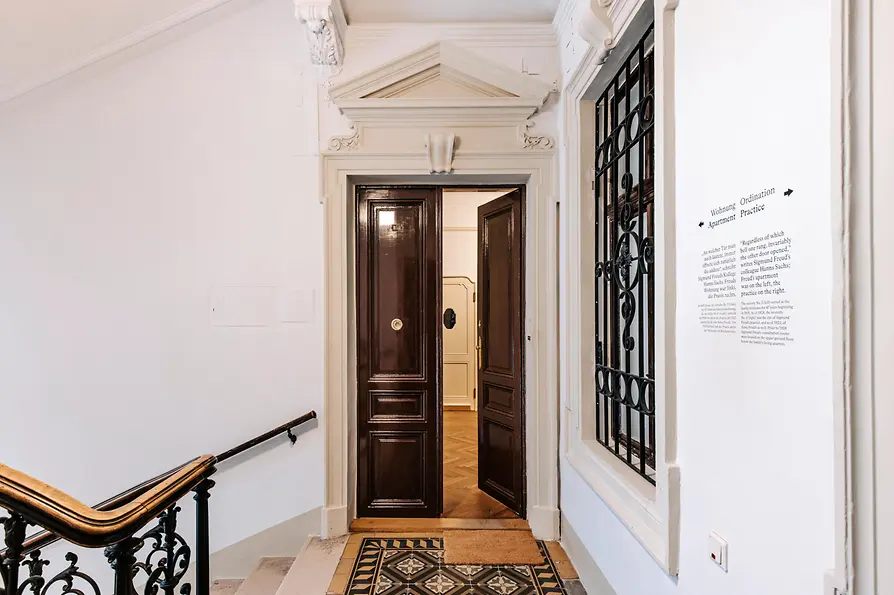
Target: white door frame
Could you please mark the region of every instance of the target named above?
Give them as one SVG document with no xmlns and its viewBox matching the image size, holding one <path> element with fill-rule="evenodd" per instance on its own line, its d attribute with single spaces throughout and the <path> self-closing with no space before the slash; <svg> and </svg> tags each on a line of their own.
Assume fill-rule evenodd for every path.
<svg viewBox="0 0 894 595">
<path fill-rule="evenodd" d="M 423 152 L 377 153 L 329 153 L 322 156 L 325 213 L 324 302 L 325 306 L 324 339 L 324 404 L 322 422 L 325 435 L 325 483 L 321 535 L 329 538 L 347 533 L 355 515 L 356 469 L 356 346 L 353 247 L 355 184 L 415 183 L 438 185 L 519 184 L 526 185 L 525 292 L 525 353 L 527 518 L 536 537 L 547 540 L 559 539 L 558 481 L 557 278 L 557 254 L 556 155 L 552 149 L 536 150 L 521 148 L 509 151 L 458 152 L 453 163 L 453 175 L 430 175 L 430 162 Z"/>
<path fill-rule="evenodd" d="M 888 304 L 892 290 L 890 280 L 891 242 L 886 238 L 892 222 L 890 165 L 887 158 L 894 150 L 894 142 L 886 132 L 891 128 L 890 106 L 882 98 L 891 96 L 891 77 L 882 75 L 887 53 L 881 49 L 891 36 L 892 8 L 877 0 L 832 0 L 832 161 L 833 245 L 835 249 L 834 322 L 837 350 L 835 360 L 835 449 L 836 569 L 828 574 L 826 594 L 871 595 L 891 592 L 894 576 L 888 563 L 894 542 L 894 523 L 892 519 L 890 437 L 892 376 L 890 372 L 894 327 Z"/>
</svg>

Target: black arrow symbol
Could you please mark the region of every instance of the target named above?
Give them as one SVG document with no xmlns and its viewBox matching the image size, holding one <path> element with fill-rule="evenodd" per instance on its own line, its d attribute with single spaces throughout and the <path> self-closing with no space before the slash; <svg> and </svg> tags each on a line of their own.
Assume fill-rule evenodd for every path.
<svg viewBox="0 0 894 595">
<path fill-rule="evenodd" d="M 698 225 L 700 228 L 704 226 L 704 222 L 702 220 Z"/>
<path fill-rule="evenodd" d="M 789 188 L 784 192 L 784 196 L 788 197 L 789 196 L 793 193 L 793 190 Z"/>
</svg>

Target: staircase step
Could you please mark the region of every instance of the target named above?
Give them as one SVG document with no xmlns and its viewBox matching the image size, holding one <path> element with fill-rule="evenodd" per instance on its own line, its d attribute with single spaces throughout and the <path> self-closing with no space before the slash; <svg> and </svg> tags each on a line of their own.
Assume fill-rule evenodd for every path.
<svg viewBox="0 0 894 595">
<path fill-rule="evenodd" d="M 210 589 L 210 595 L 235 595 L 235 594 L 244 581 L 244 579 L 220 579 L 212 582 Z"/>
<path fill-rule="evenodd" d="M 295 559 L 291 557 L 266 557 L 261 559 L 256 567 L 236 590 L 234 595 L 274 595 L 286 576 Z"/>
<path fill-rule="evenodd" d="M 317 537 L 311 538 L 299 554 L 275 595 L 326 595 L 330 583 L 333 577 L 347 542 L 348 536 L 324 540 Z"/>
</svg>

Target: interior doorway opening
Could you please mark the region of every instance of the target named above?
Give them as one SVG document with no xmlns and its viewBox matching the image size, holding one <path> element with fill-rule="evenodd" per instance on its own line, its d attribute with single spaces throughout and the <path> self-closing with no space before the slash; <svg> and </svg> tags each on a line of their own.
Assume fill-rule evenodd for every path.
<svg viewBox="0 0 894 595">
<path fill-rule="evenodd" d="M 444 188 L 442 196 L 442 302 L 444 313 L 444 326 L 442 338 L 443 418 L 443 517 L 475 519 L 519 518 L 509 507 L 479 489 L 479 436 L 478 379 L 480 344 L 478 304 L 480 242 L 478 208 L 512 192 L 515 188 L 471 187 Z"/>
<path fill-rule="evenodd" d="M 526 514 L 524 367 L 524 187 L 357 186 L 356 222 L 357 418 L 357 512 L 359 517 L 442 517 L 450 519 L 516 519 Z"/>
</svg>

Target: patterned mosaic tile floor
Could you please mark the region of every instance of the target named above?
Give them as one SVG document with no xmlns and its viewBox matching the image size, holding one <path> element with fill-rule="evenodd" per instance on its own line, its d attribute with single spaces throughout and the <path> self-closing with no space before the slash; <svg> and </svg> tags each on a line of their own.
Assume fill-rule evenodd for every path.
<svg viewBox="0 0 894 595">
<path fill-rule="evenodd" d="M 444 564 L 443 538 L 372 537 L 363 539 L 347 587 L 347 595 L 567 595 L 548 550 L 542 542 L 538 542 L 547 563 L 539 566 L 517 565 L 513 566 L 453 565 Z"/>
</svg>

